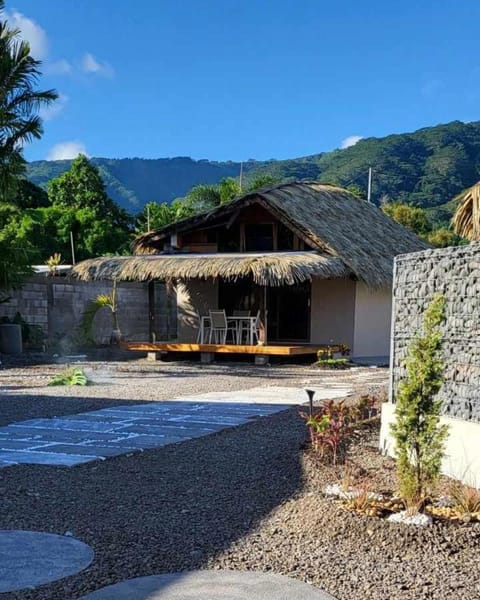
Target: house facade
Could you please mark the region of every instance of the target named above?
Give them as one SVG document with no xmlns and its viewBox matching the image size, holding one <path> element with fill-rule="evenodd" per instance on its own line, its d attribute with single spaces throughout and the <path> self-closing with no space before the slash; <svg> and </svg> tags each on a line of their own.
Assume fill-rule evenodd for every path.
<svg viewBox="0 0 480 600">
<path fill-rule="evenodd" d="M 198 337 L 198 317 L 220 307 L 230 314 L 235 310 L 261 311 L 264 344 L 294 344 L 317 345 L 348 344 L 355 358 L 384 359 L 389 353 L 393 260 L 396 254 L 424 249 L 427 245 L 406 229 L 390 220 L 381 210 L 338 187 L 316 183 L 294 182 L 252 192 L 212 211 L 139 236 L 134 243 L 135 257 L 85 260 L 76 270 L 81 278 L 115 277 L 120 280 L 142 280 L 169 279 L 175 282 L 178 311 L 178 342 L 189 343 Z"/>
</svg>

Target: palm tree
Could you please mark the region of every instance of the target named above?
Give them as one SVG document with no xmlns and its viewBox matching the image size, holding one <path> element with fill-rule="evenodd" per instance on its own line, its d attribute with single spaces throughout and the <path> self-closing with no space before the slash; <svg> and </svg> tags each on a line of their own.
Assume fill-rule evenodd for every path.
<svg viewBox="0 0 480 600">
<path fill-rule="evenodd" d="M 39 68 L 40 62 L 31 57 L 29 44 L 19 38 L 19 30 L 10 28 L 2 13 L 5 7 L 4 0 L 0 0 L 0 200 L 3 204 L 3 208 L 7 208 L 16 190 L 17 183 L 25 168 L 25 161 L 22 154 L 24 144 L 35 138 L 40 138 L 42 134 L 42 124 L 38 113 L 41 107 L 47 106 L 58 97 L 54 90 L 41 91 L 35 90 L 40 73 Z M 23 248 L 16 248 L 14 231 L 0 222 L 0 289 L 7 290 L 19 284 L 23 276 L 30 272 L 28 255 Z"/>
<path fill-rule="evenodd" d="M 24 170 L 25 164 L 22 154 L 24 144 L 34 139 L 40 138 L 43 132 L 39 111 L 43 107 L 49 105 L 59 97 L 54 90 L 39 91 L 35 88 L 40 76 L 40 61 L 34 59 L 30 54 L 30 45 L 19 37 L 20 31 L 9 27 L 8 22 L 3 18 L 0 22 L 0 199 L 6 200 L 14 187 L 15 183 Z M 4 0 L 0 0 L 0 13 L 4 12 Z"/>
<path fill-rule="evenodd" d="M 480 181 L 474 185 L 461 193 L 453 200 L 459 203 L 454 215 L 452 222 L 455 233 L 460 236 L 468 239 L 471 241 L 480 241 Z"/>
</svg>

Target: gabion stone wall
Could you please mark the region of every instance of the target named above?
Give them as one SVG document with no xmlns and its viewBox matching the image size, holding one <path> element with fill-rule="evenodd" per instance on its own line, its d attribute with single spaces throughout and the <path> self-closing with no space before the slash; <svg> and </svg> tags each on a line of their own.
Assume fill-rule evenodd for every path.
<svg viewBox="0 0 480 600">
<path fill-rule="evenodd" d="M 409 342 L 421 329 L 423 313 L 435 293 L 442 293 L 446 299 L 446 320 L 444 328 L 445 381 L 439 394 L 444 404 L 444 415 L 480 423 L 480 242 L 463 247 L 432 250 L 397 256 L 396 261 L 393 300 L 392 380 L 393 400 L 400 380 L 404 374 L 403 365 Z"/>
</svg>

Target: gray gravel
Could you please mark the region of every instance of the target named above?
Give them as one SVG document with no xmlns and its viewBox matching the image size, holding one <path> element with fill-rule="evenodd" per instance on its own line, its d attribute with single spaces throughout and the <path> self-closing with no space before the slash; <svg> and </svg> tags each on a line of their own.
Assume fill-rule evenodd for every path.
<svg viewBox="0 0 480 600">
<path fill-rule="evenodd" d="M 36 600 L 76 599 L 103 586 L 133 577 L 195 569 L 213 568 L 272 571 L 317 585 L 339 599 L 479 599 L 480 585 L 477 574 L 480 526 L 440 524 L 420 530 L 344 512 L 332 501 L 323 497 L 320 490 L 339 476 L 331 469 L 320 466 L 302 449 L 305 429 L 294 408 L 216 434 L 132 456 L 124 456 L 71 469 L 24 465 L 6 468 L 0 473 L 0 527 L 40 530 L 55 533 L 69 532 L 95 549 L 95 559 L 89 570 L 59 582 L 30 591 L 6 594 L 7 599 Z M 149 393 L 160 399 L 194 391 L 253 387 L 260 384 L 301 385 L 310 378 L 316 381 L 347 381 L 360 391 L 383 385 L 387 377 L 386 371 L 365 369 L 354 372 L 321 372 L 302 366 L 267 370 L 222 366 L 206 368 L 168 365 L 140 366 L 148 372 L 141 374 L 137 365 L 117 365 L 112 371 L 114 381 L 84 389 L 43 388 L 45 368 L 0 371 L 0 401 L 8 419 L 42 416 L 96 408 L 106 404 L 149 399 Z M 375 446 L 379 432 L 374 429 L 358 439 L 350 452 L 360 467 L 371 472 L 379 487 L 393 485 L 393 462 L 378 455 Z"/>
</svg>

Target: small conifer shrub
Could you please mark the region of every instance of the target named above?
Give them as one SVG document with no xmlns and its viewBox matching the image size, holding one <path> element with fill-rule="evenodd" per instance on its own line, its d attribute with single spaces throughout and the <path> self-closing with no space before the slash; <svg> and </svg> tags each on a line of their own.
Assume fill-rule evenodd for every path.
<svg viewBox="0 0 480 600">
<path fill-rule="evenodd" d="M 443 382 L 444 363 L 443 358 L 441 325 L 445 318 L 445 298 L 439 294 L 433 300 L 424 313 L 423 331 L 415 337 L 410 346 L 406 360 L 406 377 L 400 384 L 396 400 L 396 420 L 392 426 L 392 433 L 396 443 L 397 472 L 399 479 L 399 491 L 408 507 L 420 507 L 439 477 L 448 427 L 440 424 L 441 402 L 436 396 Z"/>
</svg>

